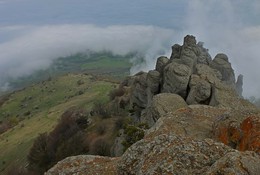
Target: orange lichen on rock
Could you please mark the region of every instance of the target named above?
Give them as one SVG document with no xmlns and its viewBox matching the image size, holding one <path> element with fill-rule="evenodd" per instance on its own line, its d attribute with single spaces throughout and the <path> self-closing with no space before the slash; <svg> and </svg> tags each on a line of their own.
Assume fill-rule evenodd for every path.
<svg viewBox="0 0 260 175">
<path fill-rule="evenodd" d="M 251 151 L 255 151 L 255 152 L 260 154 L 260 117 L 256 116 L 251 116 L 249 117 L 248 117 L 239 125 L 234 122 L 229 122 L 229 124 L 227 125 L 221 125 L 216 128 L 214 132 L 217 139 L 223 143 L 241 151 L 247 151 L 245 150 Z"/>
<path fill-rule="evenodd" d="M 243 133 L 243 136 L 238 147 L 240 151 L 251 150 L 249 151 L 254 151 L 260 154 L 260 117 L 256 116 L 251 116 L 247 118 L 241 123 L 241 129 Z"/>
<path fill-rule="evenodd" d="M 229 137 L 228 128 L 226 127 L 219 127 L 218 130 L 217 138 L 223 143 L 227 145 L 229 145 Z"/>
</svg>

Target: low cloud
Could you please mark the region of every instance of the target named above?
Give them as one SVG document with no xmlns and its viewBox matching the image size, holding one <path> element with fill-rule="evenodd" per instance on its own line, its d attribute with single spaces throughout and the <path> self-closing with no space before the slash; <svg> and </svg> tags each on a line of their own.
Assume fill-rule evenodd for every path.
<svg viewBox="0 0 260 175">
<path fill-rule="evenodd" d="M 175 31 L 152 26 L 140 26 L 136 25 L 99 27 L 94 25 L 49 25 L 47 26 L 11 26 L 0 28 L 0 32 L 10 33 L 20 35 L 11 40 L 9 40 L 0 44 L 0 74 L 3 86 L 3 80 L 7 77 L 15 78 L 21 76 L 30 74 L 36 70 L 47 68 L 52 62 L 56 58 L 90 50 L 99 52 L 104 50 L 111 51 L 115 54 L 123 55 L 132 52 L 137 52 L 144 55 L 147 62 L 132 69 L 133 73 L 145 69 L 153 68 L 154 62 L 149 59 L 155 59 L 158 54 L 164 52 L 165 48 L 169 49 Z M 133 62 L 135 63 L 137 58 L 133 58 Z"/>
<path fill-rule="evenodd" d="M 195 35 L 198 41 L 203 41 L 206 48 L 208 48 L 212 57 L 221 52 L 227 54 L 237 76 L 240 74 L 244 74 L 244 96 L 248 97 L 253 95 L 260 97 L 260 85 L 258 76 L 260 63 L 260 23 L 258 18 L 260 15 L 260 5 L 259 0 L 253 0 L 249 2 L 242 0 L 196 0 L 190 1 L 184 0 L 183 13 L 179 18 L 161 20 L 175 21 L 175 26 L 177 25 L 178 31 L 174 29 L 167 29 L 160 27 L 141 25 L 117 25 L 102 27 L 92 25 L 84 24 L 32 26 L 10 26 L 0 27 L 0 35 L 5 37 L 0 37 L 0 85 L 8 87 L 5 80 L 6 77 L 17 77 L 30 74 L 35 70 L 43 69 L 49 66 L 55 58 L 89 50 L 98 51 L 108 50 L 121 55 L 134 51 L 143 56 L 145 61 L 141 64 L 136 64 L 132 67 L 131 72 L 135 73 L 141 70 L 145 71 L 154 68 L 154 66 L 157 56 L 162 55 L 170 56 L 170 45 L 177 43 L 182 44 L 182 39 L 185 35 L 190 34 Z M 133 63 L 138 63 L 139 58 L 138 56 L 132 59 Z"/>
</svg>

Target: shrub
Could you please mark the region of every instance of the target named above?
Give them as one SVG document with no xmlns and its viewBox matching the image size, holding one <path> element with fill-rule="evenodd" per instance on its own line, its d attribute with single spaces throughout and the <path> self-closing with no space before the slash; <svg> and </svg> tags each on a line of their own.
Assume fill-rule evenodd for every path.
<svg viewBox="0 0 260 175">
<path fill-rule="evenodd" d="M 19 123 L 19 119 L 16 117 L 12 117 L 8 119 L 9 121 L 8 122 L 11 126 L 11 127 L 15 126 Z"/>
<path fill-rule="evenodd" d="M 148 128 L 148 125 L 144 123 L 141 123 L 136 126 L 132 125 L 127 125 L 124 131 L 125 136 L 126 135 L 125 139 L 122 144 L 123 144 L 124 148 L 124 150 L 125 150 L 133 144 L 142 139 L 143 139 L 145 130 L 146 129 Z"/>
<path fill-rule="evenodd" d="M 94 104 L 92 108 L 92 114 L 98 115 L 102 117 L 103 119 L 108 118 L 112 115 L 111 114 L 108 108 L 105 103 L 104 103 L 97 101 L 98 102 L 94 102 Z"/>
<path fill-rule="evenodd" d="M 11 127 L 9 123 L 10 122 L 4 121 L 0 123 L 0 134 L 4 133 L 6 131 Z"/>
<path fill-rule="evenodd" d="M 111 155 L 110 152 L 110 145 L 107 140 L 104 139 L 104 138 L 100 138 L 96 140 L 92 146 L 91 153 L 95 155 L 105 156 L 109 156 Z"/>
<path fill-rule="evenodd" d="M 121 117 L 119 118 L 115 121 L 115 127 L 114 127 L 116 131 L 120 130 L 121 128 L 122 130 L 125 124 L 125 119 Z"/>
<path fill-rule="evenodd" d="M 124 88 L 121 86 L 120 86 L 116 89 L 114 89 L 110 91 L 109 96 L 109 97 L 111 101 L 115 99 L 117 97 L 123 96 L 125 92 Z"/>
<path fill-rule="evenodd" d="M 80 80 L 77 81 L 77 85 L 79 86 L 85 83 L 84 82 L 84 81 L 80 79 Z"/>
<path fill-rule="evenodd" d="M 41 173 L 45 172 L 48 168 L 51 161 L 51 160 L 48 154 L 47 143 L 48 145 L 48 137 L 47 133 L 43 133 L 38 136 L 34 142 L 32 147 L 31 148 L 27 157 L 27 158 L 29 162 L 29 169 L 34 170 L 36 170 Z"/>
<path fill-rule="evenodd" d="M 99 124 L 96 128 L 97 133 L 100 135 L 101 135 L 105 134 L 107 128 L 105 124 L 103 122 Z"/>
<path fill-rule="evenodd" d="M 69 156 L 72 156 L 82 154 L 86 154 L 89 150 L 89 145 L 84 143 L 87 143 L 85 139 L 85 132 L 84 134 L 81 130 L 80 132 L 78 132 L 70 138 L 62 143 L 57 149 L 56 154 L 56 160 L 61 160 Z"/>
<path fill-rule="evenodd" d="M 60 120 L 56 127 L 51 131 L 49 135 L 47 133 L 41 134 L 37 137 L 28 155 L 29 169 L 36 171 L 42 174 L 42 173 L 48 169 L 60 160 L 68 156 L 86 153 L 88 150 L 88 146 L 85 141 L 85 135 L 83 131 L 88 125 L 86 116 L 84 111 L 71 108 L 62 115 Z"/>
</svg>

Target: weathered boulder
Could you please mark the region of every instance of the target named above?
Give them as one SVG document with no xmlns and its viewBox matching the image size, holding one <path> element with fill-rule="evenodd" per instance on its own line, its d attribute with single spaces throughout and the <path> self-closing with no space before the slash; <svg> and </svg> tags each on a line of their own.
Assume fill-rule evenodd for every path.
<svg viewBox="0 0 260 175">
<path fill-rule="evenodd" d="M 147 80 L 146 82 L 147 77 L 147 73 L 143 72 L 140 72 L 135 75 L 134 75 L 131 86 L 132 91 L 130 95 L 130 100 L 131 104 L 130 104 L 133 108 L 135 107 L 142 108 L 144 109 L 147 105 L 147 95 L 146 91 L 147 87 Z"/>
<path fill-rule="evenodd" d="M 218 174 L 225 175 L 259 175 L 260 173 L 260 156 L 253 152 L 241 152 L 235 151 L 237 152 L 232 152 L 228 153 L 213 164 L 205 174 L 208 175 L 220 175 Z"/>
<path fill-rule="evenodd" d="M 172 134 L 172 135 L 163 134 L 150 139 L 144 139 L 136 143 L 129 148 L 124 154 L 118 164 L 117 170 L 118 174 L 123 175 L 134 175 L 138 174 L 140 175 L 147 174 L 151 175 L 164 174 L 177 174 L 188 175 L 192 174 L 197 175 L 205 174 L 212 164 L 213 164 L 219 159 L 224 156 L 229 152 L 236 151 L 221 143 L 217 143 L 210 139 L 206 139 L 202 140 L 193 139 Z"/>
<path fill-rule="evenodd" d="M 181 48 L 183 48 L 178 44 L 176 44 L 172 46 L 172 53 L 170 58 L 171 62 L 173 59 L 180 59 L 181 52 Z"/>
<path fill-rule="evenodd" d="M 197 46 L 199 50 L 199 56 L 198 54 L 197 64 L 204 64 L 209 65 L 209 64 L 212 60 L 210 54 L 208 53 L 208 49 L 204 48 L 203 45 L 205 43 L 201 42 L 198 42 Z"/>
<path fill-rule="evenodd" d="M 184 99 L 187 95 L 187 89 L 190 77 L 192 71 L 187 65 L 181 64 L 174 62 L 173 62 L 169 64 L 164 68 L 163 86 L 162 92 L 170 93 L 174 93 L 179 95 L 183 97 Z"/>
<path fill-rule="evenodd" d="M 203 64 L 198 64 L 196 65 L 195 74 L 200 76 L 202 78 L 206 80 L 210 83 L 216 86 L 221 82 L 220 80 L 222 79 L 222 75 L 221 74 L 218 70 L 214 69 L 213 69 L 207 65 Z"/>
<path fill-rule="evenodd" d="M 227 55 L 220 53 L 221 54 L 217 54 L 209 66 L 221 72 L 222 76 L 222 78 L 221 80 L 229 84 L 235 84 L 235 77 L 233 67 L 232 69 L 231 64 L 228 59 Z"/>
<path fill-rule="evenodd" d="M 183 98 L 176 94 L 168 93 L 161 93 L 159 94 L 154 96 L 152 100 L 151 105 L 145 110 L 145 114 L 141 116 L 141 122 L 146 123 L 151 127 L 152 126 L 153 126 L 156 121 L 161 117 L 162 117 L 169 112 L 173 112 L 180 108 L 186 107 L 187 105 Z"/>
<path fill-rule="evenodd" d="M 257 115 L 258 111 L 245 111 L 235 110 L 227 108 L 222 108 L 205 105 L 189 105 L 188 107 L 184 107 L 177 109 L 179 110 L 171 111 L 159 118 L 155 124 L 147 131 L 145 137 L 149 137 L 162 134 L 170 134 L 172 133 L 187 137 L 190 137 L 198 139 L 202 139 L 209 138 L 219 141 L 218 137 L 216 135 L 219 127 L 226 126 L 230 123 L 238 123 L 238 127 L 242 121 L 246 119 L 249 114 L 253 115 Z"/>
<path fill-rule="evenodd" d="M 163 73 L 163 70 L 165 66 L 166 66 L 169 61 L 169 59 L 167 57 L 163 56 L 162 56 L 158 58 L 156 64 L 155 70 L 161 73 Z"/>
<path fill-rule="evenodd" d="M 188 96 L 186 100 L 187 104 L 209 104 L 211 95 L 211 84 L 207 81 L 201 78 L 197 75 L 193 74 L 191 77 L 189 84 L 190 91 L 189 92 Z"/>
<path fill-rule="evenodd" d="M 83 174 L 90 175 L 97 175 L 95 174 L 104 175 L 115 175 L 116 173 L 116 166 L 119 159 L 120 158 L 113 158 L 98 156 L 85 155 L 81 155 L 79 156 L 75 156 L 69 157 L 59 162 L 53 167 L 44 174 L 47 175 L 56 175 L 60 174 L 65 175 L 78 174 L 85 175 Z"/>
<path fill-rule="evenodd" d="M 152 98 L 155 94 L 158 94 L 160 89 L 160 85 L 161 77 L 159 72 L 155 70 L 152 70 L 148 72 L 146 82 L 147 80 L 147 105 L 148 107 L 151 102 Z"/>
<path fill-rule="evenodd" d="M 198 139 L 212 138 L 212 126 L 214 121 L 217 116 L 224 114 L 222 113 L 230 112 L 226 109 L 221 109 L 205 105 L 190 105 L 187 107 L 180 108 L 175 111 L 169 112 L 162 117 L 158 119 L 156 123 L 148 130 L 146 131 L 145 138 L 155 137 L 155 136 L 163 134 L 169 134 L 167 135 L 175 134 L 179 135 L 183 137 L 188 137 Z"/>
<path fill-rule="evenodd" d="M 239 96 L 242 97 L 244 96 L 242 96 L 243 88 L 243 75 L 240 74 L 237 79 L 235 86 L 236 91 Z"/>
</svg>

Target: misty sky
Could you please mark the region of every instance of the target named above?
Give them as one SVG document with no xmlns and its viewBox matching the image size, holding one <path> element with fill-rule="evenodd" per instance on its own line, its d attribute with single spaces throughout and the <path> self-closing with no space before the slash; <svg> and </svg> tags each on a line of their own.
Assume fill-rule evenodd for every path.
<svg viewBox="0 0 260 175">
<path fill-rule="evenodd" d="M 182 38 L 189 33 L 195 35 L 198 41 L 203 41 L 205 47 L 209 49 L 211 56 L 214 57 L 216 53 L 223 52 L 228 55 L 236 74 L 244 74 L 244 95 L 247 96 L 255 95 L 260 96 L 260 83 L 258 74 L 260 74 L 260 0 L 254 0 L 247 1 L 241 0 L 130 0 L 13 0 L 0 0 L 0 85 L 3 89 L 8 85 L 5 78 L 12 77 L 17 77 L 29 74 L 36 70 L 48 67 L 55 58 L 72 54 L 90 49 L 95 51 L 110 50 L 117 54 L 125 54 L 130 51 L 137 51 L 144 54 L 146 62 L 141 65 L 134 66 L 131 71 L 147 70 L 153 68 L 157 56 L 162 53 L 169 57 L 170 51 L 170 45 L 177 43 L 182 44 Z M 133 63 L 137 58 L 133 58 Z"/>
</svg>

